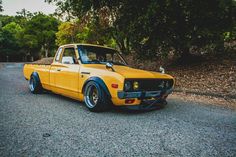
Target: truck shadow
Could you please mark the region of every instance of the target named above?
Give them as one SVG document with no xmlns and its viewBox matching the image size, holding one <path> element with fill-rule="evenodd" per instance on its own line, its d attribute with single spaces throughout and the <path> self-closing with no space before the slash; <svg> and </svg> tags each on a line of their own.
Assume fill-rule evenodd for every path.
<svg viewBox="0 0 236 157">
<path fill-rule="evenodd" d="M 136 110 L 130 109 L 123 107 L 112 106 L 112 109 L 110 111 L 114 113 L 127 114 L 135 114 L 133 115 L 139 114 L 143 114 L 153 112 L 164 109 L 166 107 L 158 107 L 154 109 L 147 109 L 143 110 L 145 109 Z"/>
<path fill-rule="evenodd" d="M 115 106 L 112 104 L 110 104 L 110 108 L 106 111 L 100 112 L 101 113 L 111 113 L 128 114 L 132 114 L 130 115 L 135 114 L 133 115 L 139 114 L 143 114 L 151 112 L 153 112 L 164 109 L 166 107 L 162 107 L 160 106 L 154 109 L 152 109 L 146 110 L 148 109 L 142 110 L 136 110 L 130 109 L 123 107 Z M 86 107 L 84 103 L 84 102 L 79 101 L 62 95 L 54 93 L 50 91 L 44 90 L 41 94 L 49 95 L 53 97 L 56 97 L 58 99 L 62 99 L 64 101 L 68 101 L 67 105 L 73 105 L 77 106 L 78 105 L 82 107 L 79 109 L 84 108 L 82 109 L 88 112 L 90 112 Z"/>
</svg>

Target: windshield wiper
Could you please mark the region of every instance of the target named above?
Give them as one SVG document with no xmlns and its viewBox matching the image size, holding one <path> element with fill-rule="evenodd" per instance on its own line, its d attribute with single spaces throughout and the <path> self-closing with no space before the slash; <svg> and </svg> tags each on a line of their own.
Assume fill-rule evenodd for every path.
<svg viewBox="0 0 236 157">
<path fill-rule="evenodd" d="M 121 65 L 125 66 L 125 64 L 118 62 L 111 62 L 115 65 Z"/>
</svg>

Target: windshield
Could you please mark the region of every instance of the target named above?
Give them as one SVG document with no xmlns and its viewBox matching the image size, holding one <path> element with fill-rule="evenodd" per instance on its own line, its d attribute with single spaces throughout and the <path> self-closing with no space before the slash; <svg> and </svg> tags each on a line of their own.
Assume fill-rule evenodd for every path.
<svg viewBox="0 0 236 157">
<path fill-rule="evenodd" d="M 112 49 L 99 47 L 94 46 L 80 45 L 79 44 L 78 49 L 81 61 L 84 64 L 102 64 L 111 63 L 115 65 L 127 65 L 127 64 L 120 54 L 116 51 Z"/>
</svg>

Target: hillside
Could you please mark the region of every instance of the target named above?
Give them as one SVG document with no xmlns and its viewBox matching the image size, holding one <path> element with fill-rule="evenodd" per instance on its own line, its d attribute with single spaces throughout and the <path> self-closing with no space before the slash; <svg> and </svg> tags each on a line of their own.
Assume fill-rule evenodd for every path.
<svg viewBox="0 0 236 157">
<path fill-rule="evenodd" d="M 176 81 L 176 91 L 186 92 L 194 94 L 221 97 L 232 98 L 236 99 L 236 59 L 229 58 L 225 59 L 217 58 L 213 58 L 215 59 L 210 59 L 200 62 L 196 64 L 182 65 L 168 65 L 164 66 L 166 73 L 170 74 L 175 77 Z M 127 60 L 132 67 L 140 68 L 142 69 L 156 71 L 159 69 L 160 63 L 157 61 L 147 61 L 136 59 L 130 55 Z"/>
</svg>

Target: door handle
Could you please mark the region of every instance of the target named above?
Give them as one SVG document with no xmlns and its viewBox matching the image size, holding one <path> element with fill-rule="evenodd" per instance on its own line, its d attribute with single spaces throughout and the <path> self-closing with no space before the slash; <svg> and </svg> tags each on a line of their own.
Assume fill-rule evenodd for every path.
<svg viewBox="0 0 236 157">
<path fill-rule="evenodd" d="M 57 69 L 57 71 L 61 71 L 61 69 Z"/>
<path fill-rule="evenodd" d="M 81 72 L 81 74 L 90 74 L 90 72 Z"/>
</svg>

